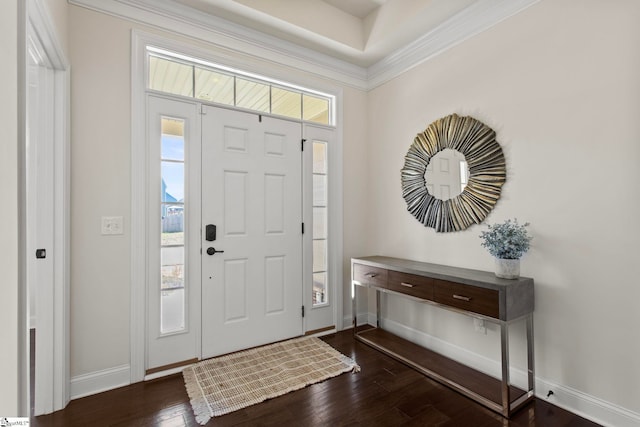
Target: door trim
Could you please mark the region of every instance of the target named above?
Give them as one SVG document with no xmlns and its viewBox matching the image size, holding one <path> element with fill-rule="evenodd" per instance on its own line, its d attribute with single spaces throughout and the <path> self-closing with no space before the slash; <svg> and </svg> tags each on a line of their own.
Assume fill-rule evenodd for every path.
<svg viewBox="0 0 640 427">
<path fill-rule="evenodd" d="M 211 45 L 211 50 L 200 49 L 192 45 L 138 30 L 132 30 L 131 44 L 131 109 L 132 113 L 131 136 L 131 252 L 130 366 L 131 383 L 143 381 L 145 377 L 145 342 L 146 296 L 145 292 L 147 277 L 146 269 L 147 241 L 145 220 L 147 216 L 146 197 L 147 156 L 145 142 L 146 115 L 145 100 L 146 95 L 145 56 L 145 46 L 150 45 L 222 63 L 227 63 L 235 59 L 230 55 L 215 52 L 215 46 Z M 329 262 L 335 273 L 334 279 L 336 284 L 336 326 L 338 330 L 343 329 L 343 295 L 345 291 L 343 279 L 343 252 L 342 183 L 343 179 L 342 166 L 343 114 L 342 89 L 335 86 L 328 86 L 310 78 L 297 79 L 290 82 L 298 85 L 317 89 L 335 96 L 336 127 L 327 127 L 335 130 L 336 134 L 335 150 L 331 150 L 337 158 L 331 159 L 333 178 L 333 184 L 330 188 L 331 194 L 329 201 L 334 208 L 329 215 L 335 215 Z M 281 68 L 277 68 L 271 63 L 265 61 L 261 66 L 260 73 L 283 77 Z M 245 57 L 245 53 L 237 51 L 238 55 Z M 164 95 L 171 99 L 180 99 L 169 95 Z"/>
<path fill-rule="evenodd" d="M 41 307 L 39 331 L 36 335 L 37 365 L 50 370 L 51 375 L 37 376 L 35 395 L 35 415 L 48 413 L 64 408 L 70 400 L 70 323 L 69 318 L 70 302 L 70 245 L 70 182 L 69 178 L 70 162 L 69 140 L 70 96 L 69 64 L 59 41 L 49 12 L 43 0 L 29 0 L 21 3 L 19 30 L 20 43 L 19 60 L 19 114 L 20 126 L 19 145 L 21 153 L 20 164 L 20 214 L 19 218 L 20 254 L 20 282 L 25 286 L 20 286 L 19 306 L 20 316 L 20 329 L 24 334 L 24 339 L 29 336 L 27 320 L 28 307 L 26 274 L 27 258 L 34 255 L 26 253 L 27 230 L 25 220 L 27 207 L 26 166 L 26 157 L 28 150 L 26 142 L 26 122 L 27 64 L 26 57 L 29 53 L 29 49 L 37 51 L 40 60 L 39 65 L 45 69 L 51 83 L 46 87 L 47 97 L 53 101 L 52 120 L 47 120 L 47 133 L 51 135 L 53 145 L 49 160 L 53 168 L 53 247 L 49 249 L 53 260 L 54 275 L 51 288 L 46 292 L 38 292 L 37 305 Z M 29 388 L 29 340 L 21 346 L 19 376 L 24 382 L 19 400 L 22 413 L 28 416 L 31 406 Z"/>
</svg>

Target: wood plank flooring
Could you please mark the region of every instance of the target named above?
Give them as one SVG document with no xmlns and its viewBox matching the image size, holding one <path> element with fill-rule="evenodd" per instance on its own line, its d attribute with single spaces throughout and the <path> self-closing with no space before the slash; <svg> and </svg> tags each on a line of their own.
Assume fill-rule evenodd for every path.
<svg viewBox="0 0 640 427">
<path fill-rule="evenodd" d="M 341 352 L 355 359 L 362 369 L 358 374 L 348 373 L 268 401 L 210 420 L 208 426 L 396 426 L 479 427 L 585 427 L 598 425 L 538 399 L 525 407 L 508 420 L 368 346 L 354 339 L 350 330 L 322 338 L 328 343 Z M 31 425 L 35 427 L 116 426 L 159 426 L 164 427 L 197 426 L 184 386 L 181 373 L 157 380 L 133 385 L 72 401 L 65 409 L 49 415 L 32 418 Z"/>
</svg>

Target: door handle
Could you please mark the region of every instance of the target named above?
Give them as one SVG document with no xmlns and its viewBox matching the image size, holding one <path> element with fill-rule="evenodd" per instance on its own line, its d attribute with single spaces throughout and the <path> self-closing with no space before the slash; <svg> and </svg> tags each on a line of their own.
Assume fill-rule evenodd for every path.
<svg viewBox="0 0 640 427">
<path fill-rule="evenodd" d="M 224 250 L 217 250 L 213 247 L 208 247 L 206 251 L 208 255 L 213 255 L 217 253 L 224 253 Z"/>
</svg>

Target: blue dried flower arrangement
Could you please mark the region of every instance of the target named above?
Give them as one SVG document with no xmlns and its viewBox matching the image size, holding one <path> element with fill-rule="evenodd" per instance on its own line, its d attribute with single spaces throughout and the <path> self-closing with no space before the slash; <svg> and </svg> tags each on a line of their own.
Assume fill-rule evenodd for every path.
<svg viewBox="0 0 640 427">
<path fill-rule="evenodd" d="M 532 237 L 527 232 L 528 222 L 522 225 L 518 223 L 517 219 L 512 220 L 508 219 L 504 223 L 500 224 L 488 225 L 489 231 L 483 231 L 479 237 L 483 239 L 482 246 L 486 248 L 492 256 L 501 259 L 519 259 L 529 250 Z"/>
</svg>

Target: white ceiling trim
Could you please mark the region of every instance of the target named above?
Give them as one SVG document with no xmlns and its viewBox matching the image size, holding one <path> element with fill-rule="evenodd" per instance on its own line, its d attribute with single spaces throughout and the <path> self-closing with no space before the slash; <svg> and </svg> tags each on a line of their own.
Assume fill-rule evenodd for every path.
<svg viewBox="0 0 640 427">
<path fill-rule="evenodd" d="M 402 73 L 430 59 L 456 45 L 488 29 L 534 4 L 541 0 L 479 0 L 449 19 L 435 29 L 406 46 L 389 55 L 368 68 L 368 88 L 374 88 L 392 79 Z"/>
<path fill-rule="evenodd" d="M 345 85 L 363 90 L 367 89 L 366 69 L 331 57 L 263 33 L 239 25 L 220 18 L 199 12 L 180 4 L 157 0 L 150 2 L 143 0 L 69 0 L 69 3 L 114 16 L 203 41 L 210 44 L 279 65 L 291 67 L 339 82 Z"/>
<path fill-rule="evenodd" d="M 406 71 L 531 6 L 541 0 L 480 0 L 457 14 L 429 33 L 367 68 L 361 67 L 263 33 L 167 0 L 68 0 L 73 4 L 193 38 L 269 62 L 293 68 L 320 76 L 360 90 L 370 90 L 390 80 Z"/>
</svg>

